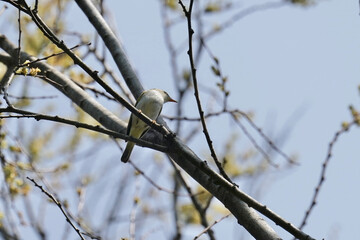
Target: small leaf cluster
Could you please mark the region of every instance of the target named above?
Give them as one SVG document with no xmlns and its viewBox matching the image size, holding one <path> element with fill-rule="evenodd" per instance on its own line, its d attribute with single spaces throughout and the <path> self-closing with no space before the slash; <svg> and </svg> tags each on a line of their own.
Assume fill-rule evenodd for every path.
<svg viewBox="0 0 360 240">
<path fill-rule="evenodd" d="M 21 65 L 24 67 L 21 67 L 16 70 L 16 74 L 21 75 L 27 76 L 28 75 L 33 76 L 37 76 L 41 71 L 38 67 L 34 68 L 35 67 L 30 67 L 30 62 L 31 61 L 27 60 Z"/>
<path fill-rule="evenodd" d="M 212 64 L 211 69 L 213 73 L 213 74 L 219 78 L 220 78 L 220 82 L 219 82 L 216 84 L 219 89 L 224 93 L 225 97 L 229 96 L 230 92 L 230 91 L 226 89 L 226 84 L 228 81 L 228 77 L 224 76 L 223 75 L 220 68 L 219 63 L 219 62 L 218 58 L 214 57 L 213 58 L 215 62 L 215 65 L 213 65 Z"/>
<path fill-rule="evenodd" d="M 18 195 L 22 195 L 26 196 L 29 192 L 31 188 L 30 189 L 30 185 L 25 182 L 24 181 L 20 175 L 16 166 L 12 164 L 6 164 L 3 166 L 3 170 L 5 178 L 5 182 L 7 183 L 9 190 L 11 196 L 14 197 Z"/>
<path fill-rule="evenodd" d="M 350 105 L 349 108 L 350 111 L 353 118 L 353 120 L 359 127 L 360 125 L 360 114 L 358 110 L 357 109 L 356 110 L 354 106 Z"/>
</svg>

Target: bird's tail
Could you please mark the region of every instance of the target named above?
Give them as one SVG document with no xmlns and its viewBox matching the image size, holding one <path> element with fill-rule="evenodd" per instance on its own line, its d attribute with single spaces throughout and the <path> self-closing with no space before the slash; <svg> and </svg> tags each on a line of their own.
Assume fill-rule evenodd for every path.
<svg viewBox="0 0 360 240">
<path fill-rule="evenodd" d="M 121 161 L 125 163 L 128 161 L 131 154 L 132 150 L 133 149 L 135 144 L 131 142 L 128 142 L 121 158 Z"/>
</svg>

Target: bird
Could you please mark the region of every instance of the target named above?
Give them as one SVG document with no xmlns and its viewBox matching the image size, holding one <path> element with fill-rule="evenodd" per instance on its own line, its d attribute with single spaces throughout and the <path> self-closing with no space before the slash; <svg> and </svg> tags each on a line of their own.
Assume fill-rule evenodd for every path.
<svg viewBox="0 0 360 240">
<path fill-rule="evenodd" d="M 139 110 L 144 114 L 154 121 L 155 121 L 160 114 L 164 103 L 171 102 L 177 102 L 170 97 L 168 93 L 160 89 L 154 89 L 150 89 L 142 92 L 138 98 L 135 107 Z M 146 133 L 150 126 L 148 125 L 137 117 L 131 114 L 128 124 L 127 129 L 127 135 L 138 139 L 142 137 Z M 135 143 L 129 141 L 126 146 L 121 158 L 121 161 L 125 163 L 128 161 L 135 144 Z"/>
</svg>

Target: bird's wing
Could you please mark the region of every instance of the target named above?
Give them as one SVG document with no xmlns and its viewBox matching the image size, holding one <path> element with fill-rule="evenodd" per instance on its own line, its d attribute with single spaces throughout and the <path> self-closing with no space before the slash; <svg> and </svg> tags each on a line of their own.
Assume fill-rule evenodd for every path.
<svg viewBox="0 0 360 240">
<path fill-rule="evenodd" d="M 143 136 L 150 128 L 150 126 L 147 126 L 147 127 L 143 132 L 139 138 L 139 139 L 143 137 Z M 160 114 L 162 110 L 162 107 L 161 107 L 159 112 L 157 116 L 154 121 L 155 121 Z M 142 121 L 140 119 L 137 120 Z"/>
<path fill-rule="evenodd" d="M 127 135 L 131 134 L 130 133 L 131 128 L 132 124 L 133 113 L 132 115 L 132 112 L 128 123 L 127 130 Z M 143 95 L 145 91 L 144 92 L 143 91 L 137 99 L 135 106 L 137 109 L 139 101 Z"/>
<path fill-rule="evenodd" d="M 136 108 L 140 100 L 144 94 L 144 93 L 148 91 L 143 91 L 137 99 L 135 106 Z"/>
<path fill-rule="evenodd" d="M 147 132 L 150 128 L 151 127 L 147 125 L 146 129 L 145 129 L 139 138 L 139 139 L 143 137 L 145 134 L 146 132 L 147 134 Z M 156 117 L 154 121 L 155 121 L 160 114 L 160 113 L 162 109 L 163 108 L 161 108 L 159 113 L 157 117 Z M 139 121 L 143 121 L 141 120 L 139 119 Z"/>
<path fill-rule="evenodd" d="M 160 110 L 156 118 L 155 119 L 155 120 L 159 117 L 162 110 L 163 106 L 161 106 Z"/>
<path fill-rule="evenodd" d="M 127 128 L 127 132 L 126 132 L 128 136 L 130 133 L 131 126 L 132 124 L 132 120 L 133 114 L 131 114 L 128 124 Z"/>
<path fill-rule="evenodd" d="M 139 139 L 143 137 L 145 134 L 150 128 L 149 125 L 143 132 L 139 138 Z"/>
</svg>

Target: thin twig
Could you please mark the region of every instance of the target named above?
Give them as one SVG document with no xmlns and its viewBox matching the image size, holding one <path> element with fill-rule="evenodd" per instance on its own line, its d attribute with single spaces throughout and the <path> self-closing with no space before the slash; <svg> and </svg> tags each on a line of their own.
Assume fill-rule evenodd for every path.
<svg viewBox="0 0 360 240">
<path fill-rule="evenodd" d="M 239 111 L 236 111 L 240 114 L 245 117 L 245 118 L 248 122 L 261 136 L 270 146 L 272 148 L 277 152 L 286 160 L 290 163 L 293 164 L 297 164 L 296 161 L 295 161 L 288 156 L 281 150 L 277 147 L 273 141 L 262 131 L 262 129 L 257 126 L 251 119 L 248 115 L 243 113 Z"/>
<path fill-rule="evenodd" d="M 148 176 L 138 167 L 130 160 L 129 161 L 129 162 L 135 170 L 147 180 L 152 185 L 157 189 L 160 191 L 163 191 L 167 193 L 179 196 L 188 197 L 191 195 L 187 194 L 182 194 L 176 193 L 173 191 L 160 186 L 156 183 Z"/>
<path fill-rule="evenodd" d="M 107 73 L 114 82 L 120 89 L 124 94 L 130 102 L 135 103 L 135 99 L 134 98 L 129 91 L 126 90 L 126 86 L 123 83 L 118 77 L 115 73 L 113 69 L 109 66 L 105 60 L 105 58 L 101 56 L 100 55 L 96 50 L 97 50 L 97 47 L 95 46 L 91 47 L 89 47 L 89 53 L 93 53 L 93 55 L 101 64 L 103 68 L 104 73 L 103 74 Z M 95 35 L 98 36 L 98 34 Z"/>
<path fill-rule="evenodd" d="M 182 225 L 180 222 L 180 212 L 178 211 L 178 207 L 179 199 L 177 195 L 175 194 L 174 194 L 172 199 L 172 203 L 173 207 L 172 206 L 174 222 L 176 231 L 175 230 L 174 237 L 171 238 L 174 240 L 181 240 L 182 236 Z M 174 185 L 173 184 L 174 191 L 173 189 L 174 193 L 178 193 L 180 189 L 180 183 L 177 178 L 178 178 L 176 174 L 174 174 L 173 173 L 172 178 Z"/>
<path fill-rule="evenodd" d="M 228 107 L 228 98 L 230 94 L 230 92 L 227 88 L 226 90 L 226 84 L 228 80 L 228 78 L 227 77 L 223 75 L 221 68 L 219 59 L 215 56 L 207 45 L 202 37 L 200 37 L 200 44 L 201 49 L 204 48 L 214 62 L 215 65 L 211 66 L 211 68 L 216 77 L 217 77 L 221 80 L 220 81 L 217 85 L 222 93 L 223 93 L 223 110 L 226 111 Z"/>
<path fill-rule="evenodd" d="M 110 100 L 114 101 L 115 99 L 111 96 L 105 92 L 101 91 L 100 91 L 94 87 L 90 86 L 89 86 L 86 84 L 80 82 L 74 81 L 78 86 L 84 90 L 88 90 L 94 93 L 95 96 L 98 96 L 99 95 L 104 97 L 108 99 L 109 100 Z"/>
<path fill-rule="evenodd" d="M 173 167 L 180 182 L 186 190 L 190 196 L 190 198 L 194 206 L 200 217 L 201 223 L 206 229 L 209 225 L 206 216 L 207 207 L 202 207 L 201 205 L 193 193 L 190 187 L 186 182 L 180 171 L 173 161 L 169 158 L 169 160 Z M 208 232 L 209 237 L 211 240 L 215 240 L 215 236 L 212 230 L 210 228 Z"/>
<path fill-rule="evenodd" d="M 31 100 L 46 99 L 50 99 L 57 98 L 57 96 L 56 95 L 50 96 L 31 96 L 33 97 L 27 96 L 17 96 L 10 94 L 8 94 L 8 97 L 11 98 L 22 100 Z"/>
<path fill-rule="evenodd" d="M 164 32 L 163 30 L 164 36 L 165 46 L 166 46 L 170 56 L 170 60 L 171 72 L 174 84 L 178 93 L 177 99 L 176 110 L 176 115 L 181 116 L 183 111 L 184 97 L 186 92 L 191 89 L 191 83 L 190 79 L 184 76 L 181 77 L 179 73 L 177 58 L 178 55 L 176 51 L 173 43 L 171 39 L 170 30 L 170 26 L 168 23 L 169 19 L 167 13 L 167 8 L 164 1 L 161 7 L 161 11 L 163 26 Z M 182 125 L 182 121 L 177 121 L 175 128 L 175 133 L 179 133 Z"/>
<path fill-rule="evenodd" d="M 5 113 L 3 112 L 20 114 L 22 115 L 0 115 L 0 119 L 5 118 L 33 118 L 38 121 L 41 120 L 47 120 L 61 123 L 73 126 L 77 128 L 82 128 L 93 131 L 101 133 L 117 138 L 123 139 L 129 141 L 135 142 L 139 146 L 147 147 L 163 152 L 167 152 L 167 147 L 149 142 L 139 139 L 128 136 L 129 135 L 119 133 L 114 131 L 108 130 L 98 125 L 95 126 L 63 118 L 56 116 L 51 116 L 32 112 L 14 108 L 15 107 L 9 107 L 5 108 L 0 108 L 0 113 Z"/>
<path fill-rule="evenodd" d="M 42 33 L 51 41 L 58 47 L 64 51 L 70 58 L 90 76 L 102 87 L 120 103 L 129 110 L 136 116 L 147 124 L 152 128 L 161 133 L 167 137 L 173 137 L 173 134 L 165 127 L 153 121 L 147 116 L 137 109 L 131 104 L 122 97 L 114 90 L 102 79 L 98 75 L 98 71 L 94 71 L 79 58 L 71 49 L 67 47 L 63 40 L 58 39 L 58 38 L 54 33 L 46 24 L 37 13 L 37 10 L 32 10 L 24 1 L 22 6 L 11 1 L 8 2 L 13 5 L 29 15 Z"/>
<path fill-rule="evenodd" d="M 328 146 L 328 149 L 326 157 L 323 163 L 322 164 L 322 168 L 319 181 L 316 187 L 315 188 L 314 194 L 311 200 L 310 206 L 308 208 L 305 213 L 305 215 L 299 227 L 301 231 L 306 224 L 311 212 L 314 208 L 317 203 L 317 199 L 320 192 L 322 186 L 323 186 L 325 179 L 326 171 L 329 164 L 330 160 L 331 159 L 334 145 L 338 140 L 340 136 L 346 132 L 353 126 L 357 123 L 354 121 L 350 123 L 349 124 L 346 128 L 342 127 L 341 129 L 337 131 Z"/>
<path fill-rule="evenodd" d="M 231 215 L 232 214 L 228 214 L 222 217 L 219 220 L 215 220 L 213 224 L 210 225 L 206 228 L 200 233 L 196 236 L 195 235 L 194 240 L 198 239 L 199 237 L 207 232 L 215 225 Z"/>
<path fill-rule="evenodd" d="M 192 39 L 193 37 L 194 31 L 192 28 L 192 20 L 191 18 L 193 5 L 194 1 L 192 0 L 191 0 L 189 5 L 189 9 L 187 10 L 185 6 L 182 2 L 183 1 L 179 0 L 179 4 L 180 4 L 187 19 L 188 33 L 188 40 L 189 48 L 187 53 L 188 53 L 191 69 L 194 88 L 194 93 L 202 125 L 203 129 L 203 132 L 207 141 L 211 154 L 211 155 L 221 174 L 226 180 L 232 183 L 233 183 L 230 178 L 226 173 L 223 168 L 222 165 L 218 159 L 216 154 L 207 128 L 201 103 L 198 89 L 198 85 L 195 65 L 193 55 Z"/>
<path fill-rule="evenodd" d="M 7 88 L 4 88 L 3 91 L 3 98 L 8 106 L 11 107 L 13 106 L 9 100 L 8 97 Z"/>
<path fill-rule="evenodd" d="M 65 54 L 65 51 L 62 51 L 58 53 L 54 53 L 48 56 L 41 58 L 39 58 L 37 59 L 26 63 L 20 64 L 20 57 L 19 60 L 19 67 L 23 67 L 28 66 L 35 63 L 46 60 L 50 58 L 64 54 Z M 78 44 L 68 49 L 73 50 L 79 47 L 86 45 L 90 45 L 92 43 L 86 43 L 82 44 Z"/>
<path fill-rule="evenodd" d="M 117 217 L 117 216 L 120 212 L 120 210 L 122 206 L 123 200 L 123 199 L 128 195 L 124 194 L 125 188 L 126 190 L 129 185 L 129 183 L 127 183 L 132 181 L 129 176 L 131 173 L 127 170 L 126 173 L 122 175 L 118 175 L 119 179 L 116 184 L 116 188 L 112 194 L 112 206 L 109 206 L 109 207 L 106 214 L 104 210 L 104 217 L 102 223 L 99 227 L 99 229 L 102 229 L 106 231 L 103 235 L 107 236 L 110 229 L 109 226 L 116 223 Z"/>
<path fill-rule="evenodd" d="M 255 140 L 246 129 L 240 122 L 237 115 L 238 114 L 245 118 L 252 128 L 256 130 L 262 138 L 266 141 L 268 145 L 284 158 L 287 161 L 292 164 L 298 164 L 286 154 L 278 147 L 276 145 L 263 131 L 260 127 L 258 127 L 250 117 L 244 112 L 236 109 L 234 110 L 223 110 L 215 112 L 212 112 L 205 115 L 204 116 L 205 119 L 212 117 L 218 116 L 224 114 L 230 114 L 234 120 L 238 123 L 240 128 L 244 131 L 244 134 L 248 137 L 250 141 L 259 152 L 263 155 L 265 159 L 270 160 L 270 158 L 262 148 L 257 144 Z M 163 115 L 164 118 L 173 121 L 173 120 L 180 121 L 184 120 L 185 121 L 199 121 L 202 119 L 195 117 L 196 118 L 184 117 L 171 117 L 165 116 Z"/>
<path fill-rule="evenodd" d="M 257 151 L 259 151 L 263 156 L 269 164 L 277 168 L 279 167 L 279 165 L 273 162 L 270 157 L 266 152 L 256 141 L 253 136 L 252 136 L 241 122 L 241 121 L 238 120 L 234 114 L 231 114 L 231 115 L 233 119 L 241 129 L 253 145 Z"/>
<path fill-rule="evenodd" d="M 29 180 L 34 183 L 34 185 L 38 188 L 45 194 L 56 204 L 63 214 L 65 216 L 66 220 L 76 232 L 79 235 L 80 239 L 85 240 L 85 239 L 82 235 L 82 234 L 78 228 L 74 225 L 66 212 L 62 206 L 62 204 L 51 194 L 47 191 L 33 179 L 29 177 L 25 177 Z"/>
<path fill-rule="evenodd" d="M 133 201 L 133 206 L 131 210 L 130 217 L 130 228 L 129 226 L 130 238 L 128 239 L 132 240 L 135 240 L 136 228 L 136 216 L 137 210 L 139 203 L 140 200 L 138 196 L 140 189 L 139 179 L 138 178 L 135 184 L 136 184 L 135 195 Z"/>
<path fill-rule="evenodd" d="M 21 61 L 20 61 L 21 45 L 21 36 L 22 32 L 21 27 L 21 11 L 22 10 L 18 9 L 18 65 L 20 65 Z"/>
</svg>

